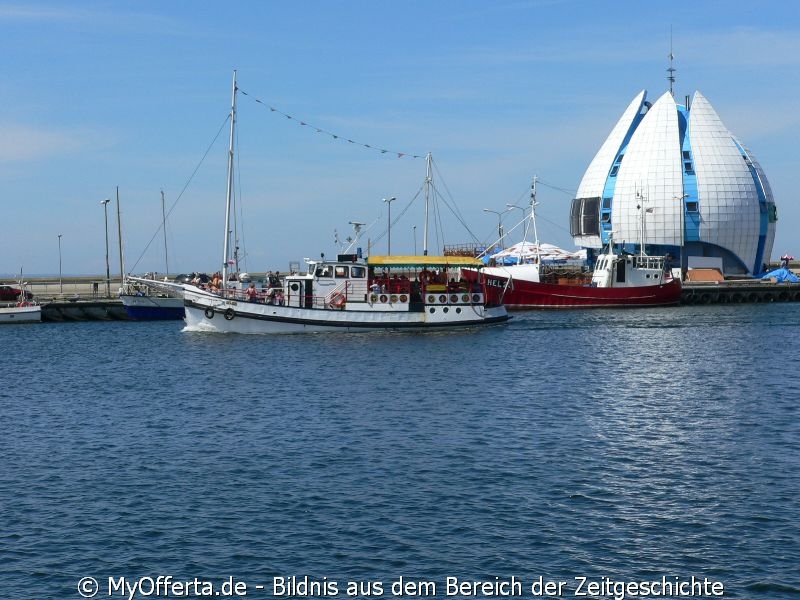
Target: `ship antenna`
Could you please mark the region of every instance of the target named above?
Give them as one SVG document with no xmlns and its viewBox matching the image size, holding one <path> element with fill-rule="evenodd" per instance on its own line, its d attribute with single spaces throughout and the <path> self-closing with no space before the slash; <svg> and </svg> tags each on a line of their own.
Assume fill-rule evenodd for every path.
<svg viewBox="0 0 800 600">
<path fill-rule="evenodd" d="M 668 56 L 669 60 L 669 67 L 666 69 L 668 74 L 667 78 L 669 82 L 669 90 L 672 97 L 674 98 L 674 91 L 673 89 L 676 77 L 675 76 L 676 69 L 673 66 L 674 55 L 673 52 L 673 47 L 672 26 L 670 26 L 670 51 Z"/>
</svg>

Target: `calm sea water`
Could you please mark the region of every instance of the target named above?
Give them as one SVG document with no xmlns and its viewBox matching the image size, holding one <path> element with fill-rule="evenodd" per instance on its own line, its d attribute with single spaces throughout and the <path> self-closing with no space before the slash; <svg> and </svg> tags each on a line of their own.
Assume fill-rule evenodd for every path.
<svg viewBox="0 0 800 600">
<path fill-rule="evenodd" d="M 567 581 L 558 597 L 574 599 L 579 577 L 629 582 L 705 578 L 724 583 L 724 598 L 797 598 L 800 594 L 800 387 L 800 303 L 621 311 L 519 312 L 508 325 L 462 332 L 270 336 L 224 336 L 181 332 L 182 323 L 70 323 L 2 327 L 0 404 L 0 597 L 78 599 L 81 577 L 97 579 L 100 598 L 129 596 L 108 582 L 139 583 L 137 598 L 156 597 L 156 576 L 246 584 L 248 598 L 303 597 L 304 587 L 288 588 L 289 578 L 323 584 L 314 596 L 348 598 L 347 581 L 369 583 L 374 596 L 392 598 L 392 581 L 433 582 L 436 597 L 446 597 L 446 577 L 492 581 L 517 577 L 529 599 L 533 580 Z"/>
</svg>

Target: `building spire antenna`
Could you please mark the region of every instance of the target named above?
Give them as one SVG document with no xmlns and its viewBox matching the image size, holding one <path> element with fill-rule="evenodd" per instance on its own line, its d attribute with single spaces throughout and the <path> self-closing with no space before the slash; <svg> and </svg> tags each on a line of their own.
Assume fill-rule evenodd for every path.
<svg viewBox="0 0 800 600">
<path fill-rule="evenodd" d="M 668 56 L 669 60 L 669 66 L 667 70 L 668 75 L 667 78 L 669 82 L 669 90 L 672 97 L 674 98 L 674 85 L 676 77 L 675 76 L 676 69 L 673 66 L 674 55 L 673 52 L 673 47 L 672 24 L 670 27 L 670 51 Z"/>
</svg>

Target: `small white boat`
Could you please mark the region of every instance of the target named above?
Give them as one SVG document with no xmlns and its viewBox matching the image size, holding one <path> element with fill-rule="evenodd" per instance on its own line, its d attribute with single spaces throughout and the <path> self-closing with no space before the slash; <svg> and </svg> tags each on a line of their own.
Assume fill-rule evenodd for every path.
<svg viewBox="0 0 800 600">
<path fill-rule="evenodd" d="M 8 302 L 0 303 L 0 323 L 28 323 L 41 322 L 42 318 L 41 311 L 41 306 L 37 302 L 33 300 L 33 296 L 26 290 L 26 285 L 22 280 L 22 273 L 20 273 L 20 280 L 18 284 L 18 288 L 12 288 L 17 295 L 17 300 L 13 302 Z"/>
<path fill-rule="evenodd" d="M 0 323 L 30 323 L 41 322 L 41 306 L 27 301 L 23 301 L 18 303 L 0 306 Z"/>
<path fill-rule="evenodd" d="M 233 181 L 234 136 L 236 119 L 236 75 L 234 71 L 233 83 L 226 211 L 222 282 L 215 290 L 187 284 L 182 285 L 187 330 L 232 333 L 296 333 L 301 332 L 433 329 L 474 326 L 504 322 L 509 318 L 504 306 L 488 302 L 482 284 L 468 286 L 460 281 L 462 268 L 482 269 L 482 263 L 473 257 L 451 256 L 371 256 L 365 262 L 356 255 L 340 255 L 336 261 L 306 260 L 308 268 L 305 274 L 292 273 L 284 278 L 282 287 L 260 295 L 253 285 L 247 290 L 229 286 L 228 265 L 237 263 L 229 258 L 231 205 Z"/>
</svg>

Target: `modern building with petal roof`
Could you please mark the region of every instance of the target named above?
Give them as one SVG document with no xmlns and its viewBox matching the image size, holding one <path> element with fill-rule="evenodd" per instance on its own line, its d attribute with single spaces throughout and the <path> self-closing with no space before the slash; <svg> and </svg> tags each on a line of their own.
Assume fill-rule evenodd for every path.
<svg viewBox="0 0 800 600">
<path fill-rule="evenodd" d="M 711 105 L 700 92 L 695 92 L 692 103 L 687 95 L 684 104 L 677 103 L 670 91 L 651 104 L 647 99 L 647 91 L 642 91 L 631 102 L 593 159 L 583 177 L 571 207 L 570 230 L 576 244 L 588 249 L 590 254 L 608 244 L 610 239 L 637 253 L 643 244 L 646 254 L 673 256 L 673 266 L 686 269 L 692 257 L 710 257 L 721 260 L 725 274 L 755 275 L 762 272 L 762 265 L 770 260 L 775 232 L 777 213 L 771 189 L 764 173 L 754 156 L 725 126 Z"/>
</svg>

